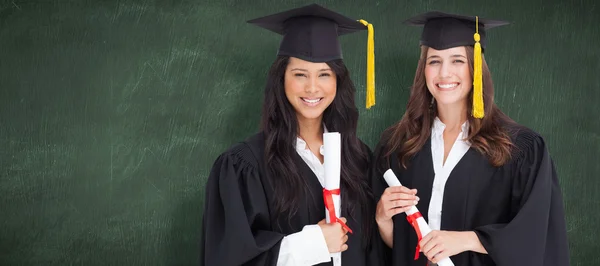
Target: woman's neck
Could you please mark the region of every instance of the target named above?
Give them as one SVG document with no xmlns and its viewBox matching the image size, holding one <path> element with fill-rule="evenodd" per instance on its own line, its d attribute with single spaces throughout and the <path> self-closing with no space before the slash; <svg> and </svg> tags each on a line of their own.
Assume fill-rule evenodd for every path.
<svg viewBox="0 0 600 266">
<path fill-rule="evenodd" d="M 467 113 L 466 106 L 463 104 L 459 105 L 448 106 L 442 105 L 438 105 L 437 109 L 439 118 L 446 127 L 448 131 L 460 130 L 462 126 L 467 119 Z"/>
<path fill-rule="evenodd" d="M 322 142 L 323 134 L 322 117 L 311 119 L 302 118 L 298 117 L 299 131 L 299 136 L 307 142 Z"/>
</svg>

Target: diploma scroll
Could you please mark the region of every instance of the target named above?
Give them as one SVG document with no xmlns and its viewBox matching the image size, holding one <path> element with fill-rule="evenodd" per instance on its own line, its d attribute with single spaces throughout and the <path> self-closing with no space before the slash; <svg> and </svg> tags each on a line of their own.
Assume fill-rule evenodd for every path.
<svg viewBox="0 0 600 266">
<path fill-rule="evenodd" d="M 406 213 L 408 221 L 415 229 L 418 236 L 418 241 L 431 232 L 431 229 L 420 213 L 416 206 L 412 206 Z M 385 180 L 389 186 L 402 186 L 399 180 L 390 168 L 383 175 Z M 436 263 L 440 266 L 454 266 L 454 265 L 450 258 L 445 258 Z M 415 259 L 418 259 L 419 247 L 417 243 L 417 254 L 415 255 Z"/>
<path fill-rule="evenodd" d="M 337 222 L 336 218 L 341 215 L 340 204 L 341 196 L 339 190 L 340 186 L 341 166 L 341 135 L 337 132 L 329 132 L 323 134 L 324 152 L 324 195 L 326 208 L 326 218 L 328 223 Z M 331 196 L 334 210 L 329 209 L 331 203 L 327 203 L 329 197 Z"/>
<path fill-rule="evenodd" d="M 324 183 L 323 196 L 326 210 L 326 219 L 327 223 L 331 223 L 340 222 L 344 226 L 346 225 L 340 220 L 338 218 L 341 214 L 341 200 L 340 189 L 341 167 L 341 135 L 337 132 L 323 133 L 324 151 Z M 341 264 L 341 252 L 330 253 L 334 261 L 338 261 L 339 262 L 334 264 Z"/>
</svg>

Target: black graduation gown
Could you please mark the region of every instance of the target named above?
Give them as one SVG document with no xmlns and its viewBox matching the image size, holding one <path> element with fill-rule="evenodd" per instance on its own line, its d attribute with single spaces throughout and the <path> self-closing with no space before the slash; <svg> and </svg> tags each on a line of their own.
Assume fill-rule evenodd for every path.
<svg viewBox="0 0 600 266">
<path fill-rule="evenodd" d="M 514 146 L 513 158 L 502 167 L 493 167 L 485 157 L 471 147 L 452 171 L 445 186 L 442 205 L 441 230 L 456 231 L 474 231 L 489 255 L 472 252 L 464 252 L 451 257 L 455 265 L 460 266 L 492 265 L 507 266 L 519 265 L 536 266 L 560 266 L 569 265 L 569 255 L 564 210 L 561 192 L 553 163 L 543 139 L 536 133 L 522 126 L 514 125 L 509 128 Z M 399 166 L 397 156 L 390 156 L 388 163 L 403 185 L 417 189 L 420 200 L 417 207 L 427 222 L 434 177 L 434 172 L 431 151 L 431 143 L 429 139 L 422 149 L 409 161 L 408 168 L 404 169 Z M 427 258 L 421 252 L 418 261 L 414 260 L 417 236 L 413 228 L 406 220 L 406 214 L 402 213 L 393 217 L 394 222 L 393 247 L 391 254 L 392 265 L 426 265 Z M 374 192 L 377 201 L 387 186 L 383 178 L 383 167 L 377 167 L 374 173 Z M 384 137 L 376 150 L 386 144 Z M 374 164 L 381 166 L 381 161 Z"/>
<path fill-rule="evenodd" d="M 284 236 L 301 231 L 305 225 L 315 224 L 325 218 L 325 210 L 322 193 L 322 187 L 317 178 L 300 156 L 294 153 L 294 160 L 308 186 L 306 195 L 298 207 L 297 213 L 290 218 L 286 214 L 282 217 L 274 217 L 270 212 L 273 208 L 273 193 L 264 166 L 264 135 L 260 133 L 241 143 L 235 145 L 218 157 L 211 171 L 206 185 L 201 258 L 205 266 L 262 265 L 276 265 L 281 241 Z M 351 218 L 342 212 L 342 216 L 348 219 L 347 225 L 353 230 L 353 234 L 348 234 L 348 250 L 342 253 L 342 262 L 344 266 L 378 265 L 377 255 L 369 254 L 363 248 L 360 206 Z M 331 261 L 318 265 L 332 265 Z M 278 222 L 280 227 L 273 226 Z"/>
</svg>

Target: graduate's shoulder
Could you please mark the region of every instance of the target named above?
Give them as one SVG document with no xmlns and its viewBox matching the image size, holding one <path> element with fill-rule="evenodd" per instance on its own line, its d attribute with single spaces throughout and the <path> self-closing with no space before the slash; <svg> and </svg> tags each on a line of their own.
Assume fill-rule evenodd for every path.
<svg viewBox="0 0 600 266">
<path fill-rule="evenodd" d="M 379 139 L 376 145 L 376 147 L 385 147 L 391 139 L 391 133 L 392 135 L 390 128 L 386 128 L 379 136 Z"/>
<path fill-rule="evenodd" d="M 264 136 L 262 131 L 232 145 L 217 158 L 217 161 L 228 160 L 234 161 L 232 163 L 246 165 L 257 168 L 259 167 L 259 159 L 264 148 Z"/>
<path fill-rule="evenodd" d="M 513 156 L 518 160 L 525 159 L 523 158 L 529 156 L 533 153 L 543 152 L 546 148 L 545 140 L 542 135 L 528 127 L 517 123 L 511 123 L 510 125 L 506 125 L 505 127 L 513 144 Z"/>
<path fill-rule="evenodd" d="M 379 139 L 375 146 L 373 150 L 373 156 L 374 160 L 378 161 L 380 160 L 384 160 L 384 154 L 388 152 L 389 152 L 389 146 L 392 139 L 392 132 L 391 128 L 394 126 L 391 126 L 386 129 L 380 134 Z"/>
<path fill-rule="evenodd" d="M 372 152 L 371 148 L 362 140 L 363 139 L 357 138 L 360 146 L 362 150 L 366 151 L 369 155 L 370 156 L 372 156 Z"/>
</svg>

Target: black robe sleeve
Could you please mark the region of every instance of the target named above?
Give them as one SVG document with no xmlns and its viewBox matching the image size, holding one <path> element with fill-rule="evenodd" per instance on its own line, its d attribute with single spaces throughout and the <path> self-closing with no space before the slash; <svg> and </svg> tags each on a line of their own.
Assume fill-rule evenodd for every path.
<svg viewBox="0 0 600 266">
<path fill-rule="evenodd" d="M 270 228 L 270 219 L 267 201 L 260 177 L 259 167 L 257 162 L 250 150 L 245 144 L 238 144 L 218 158 L 212 168 L 206 185 L 202 249 L 204 266 L 262 265 L 276 265 L 279 249 L 283 234 L 271 231 L 260 230 L 255 228 Z"/>
<path fill-rule="evenodd" d="M 369 172 L 371 184 L 371 188 L 374 200 L 374 215 L 376 215 L 376 207 L 383 193 L 388 186 L 383 177 L 383 170 L 386 164 L 385 159 L 382 153 L 384 143 L 383 138 L 377 145 L 374 152 L 372 161 Z M 385 244 L 379 232 L 378 226 L 376 222 L 374 222 L 373 251 L 374 250 L 382 265 L 391 265 L 392 259 L 392 249 Z M 372 217 L 373 221 L 375 221 L 375 217 Z"/>
<path fill-rule="evenodd" d="M 553 163 L 543 139 L 532 131 L 522 133 L 516 138 L 515 145 L 516 153 L 511 163 L 511 169 L 506 172 L 513 176 L 505 176 L 505 178 L 512 178 L 511 201 L 510 206 L 513 217 L 510 222 L 502 224 L 492 224 L 476 228 L 475 231 L 480 241 L 496 265 L 502 266 L 517 265 L 540 266 L 560 266 L 569 265 L 568 246 L 564 211 L 561 192 Z"/>
</svg>

